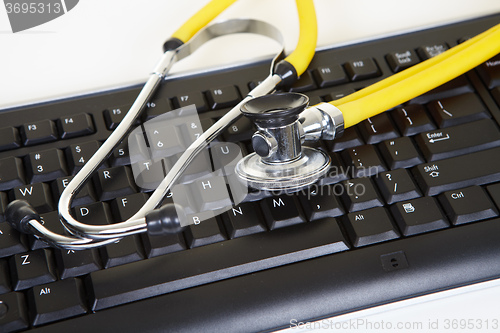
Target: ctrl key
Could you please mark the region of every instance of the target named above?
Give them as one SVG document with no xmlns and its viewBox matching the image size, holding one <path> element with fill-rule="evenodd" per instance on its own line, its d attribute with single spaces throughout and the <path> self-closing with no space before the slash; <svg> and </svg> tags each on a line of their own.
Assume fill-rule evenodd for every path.
<svg viewBox="0 0 500 333">
<path fill-rule="evenodd" d="M 28 319 L 26 310 L 26 306 L 23 294 L 18 292 L 12 292 L 6 294 L 0 295 L 0 328 L 1 332 L 12 332 L 28 328 Z"/>
</svg>

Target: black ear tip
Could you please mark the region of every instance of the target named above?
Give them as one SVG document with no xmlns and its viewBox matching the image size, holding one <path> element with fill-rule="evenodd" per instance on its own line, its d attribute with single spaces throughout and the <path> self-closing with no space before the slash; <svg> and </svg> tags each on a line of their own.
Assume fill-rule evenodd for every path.
<svg viewBox="0 0 500 333">
<path fill-rule="evenodd" d="M 12 227 L 21 232 L 26 233 L 30 233 L 29 221 L 34 219 L 40 221 L 40 217 L 37 213 L 35 209 L 26 201 L 22 200 L 15 200 L 9 204 L 6 208 L 5 215 L 7 221 Z"/>
<path fill-rule="evenodd" d="M 182 207 L 178 205 L 174 204 L 166 204 L 159 209 L 155 209 L 146 216 L 147 229 L 149 234 L 153 236 L 158 235 L 163 235 L 181 232 L 183 229 L 179 215 L 184 216 L 184 211 Z"/>
</svg>

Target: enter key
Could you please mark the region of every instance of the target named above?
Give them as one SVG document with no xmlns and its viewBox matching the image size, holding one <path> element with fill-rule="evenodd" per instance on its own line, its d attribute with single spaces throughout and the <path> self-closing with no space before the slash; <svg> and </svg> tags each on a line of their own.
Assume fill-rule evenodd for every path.
<svg viewBox="0 0 500 333">
<path fill-rule="evenodd" d="M 491 119 L 484 119 L 452 127 L 425 132 L 416 136 L 416 141 L 427 161 L 434 161 L 466 154 L 495 147 L 500 146 L 500 132 Z"/>
</svg>

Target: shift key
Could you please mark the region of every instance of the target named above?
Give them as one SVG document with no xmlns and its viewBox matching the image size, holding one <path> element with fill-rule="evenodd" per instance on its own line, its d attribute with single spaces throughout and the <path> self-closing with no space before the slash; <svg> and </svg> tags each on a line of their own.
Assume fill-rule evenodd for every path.
<svg viewBox="0 0 500 333">
<path fill-rule="evenodd" d="M 500 180 L 500 146 L 492 149 L 482 151 L 430 163 L 422 164 L 412 169 L 418 184 L 425 193 L 425 195 L 432 195 L 473 185 L 479 185 L 496 182 Z"/>
</svg>

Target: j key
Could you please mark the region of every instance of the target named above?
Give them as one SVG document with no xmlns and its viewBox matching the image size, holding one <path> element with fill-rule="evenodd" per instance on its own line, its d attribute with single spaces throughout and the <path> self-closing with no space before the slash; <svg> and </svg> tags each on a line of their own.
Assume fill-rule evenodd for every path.
<svg viewBox="0 0 500 333">
<path fill-rule="evenodd" d="M 100 147 L 100 143 L 97 141 L 92 141 L 79 144 L 74 144 L 70 146 L 66 149 L 66 155 L 68 159 L 68 165 L 70 172 L 75 173 L 80 170 L 83 166 L 94 154 Z"/>
<path fill-rule="evenodd" d="M 146 105 L 146 109 L 143 117 L 143 121 L 147 121 L 155 117 L 163 114 L 167 112 L 172 111 L 172 107 L 169 100 L 167 99 L 161 98 L 163 99 L 157 99 L 147 103 Z"/>
<path fill-rule="evenodd" d="M 113 151 L 111 155 L 111 165 L 114 166 L 119 166 L 130 165 L 130 158 L 128 144 L 127 140 L 126 140 L 122 142 L 113 150 Z"/>
<path fill-rule="evenodd" d="M 348 179 L 348 171 L 346 167 L 342 163 L 340 158 L 338 154 L 330 152 L 329 155 L 331 159 L 331 164 L 330 168 L 325 176 L 318 181 L 318 185 L 328 185 L 337 183 L 344 180 Z"/>
<path fill-rule="evenodd" d="M 98 310 L 134 301 L 231 277 L 247 274 L 274 266 L 278 266 L 345 250 L 349 248 L 335 219 L 330 218 L 305 224 L 300 224 L 263 233 L 259 233 L 231 240 L 222 244 L 213 244 L 154 258 L 91 273 L 87 281 L 93 290 L 92 310 Z M 248 242 L 259 245 L 249 251 Z M 172 262 L 179 263 L 179 267 L 172 269 Z"/>
<path fill-rule="evenodd" d="M 211 218 L 205 219 L 198 224 L 193 224 L 188 226 L 184 232 L 187 245 L 192 248 L 213 243 L 222 241 L 226 239 L 223 233 L 223 227 L 219 222 L 216 217 L 209 217 Z"/>
<path fill-rule="evenodd" d="M 64 279 L 83 275 L 100 269 L 100 258 L 97 249 L 83 250 L 71 250 L 57 249 L 55 252 L 55 257 L 57 265 L 59 269 L 61 279 Z"/>
<path fill-rule="evenodd" d="M 55 207 L 50 190 L 49 185 L 44 183 L 36 183 L 34 184 L 17 187 L 12 190 L 13 192 L 14 199 L 22 200 L 26 200 L 38 213 L 43 213 L 51 211 L 55 209 Z"/>
<path fill-rule="evenodd" d="M 261 208 L 264 214 L 264 216 L 270 230 L 288 226 L 306 221 L 306 220 L 298 204 L 296 196 L 284 195 L 279 196 L 274 196 L 261 200 Z"/>
<path fill-rule="evenodd" d="M 355 127 L 351 127 L 346 129 L 341 137 L 337 139 L 331 141 L 327 141 L 327 144 L 330 150 L 335 152 L 344 150 L 345 149 L 359 146 L 364 144 L 364 142 L 360 135 L 357 131 Z"/>
<path fill-rule="evenodd" d="M 448 227 L 450 225 L 438 206 L 435 198 L 431 197 L 424 197 L 408 201 L 404 201 L 391 206 L 391 211 L 400 229 L 405 236 L 413 235 L 426 232 L 440 229 Z"/>
<path fill-rule="evenodd" d="M 487 186 L 487 189 L 493 200 L 500 209 L 500 182 L 499 184 L 495 184 L 493 185 Z"/>
<path fill-rule="evenodd" d="M 376 207 L 355 213 L 349 213 L 344 220 L 344 225 L 351 241 L 355 247 L 359 247 L 398 238 L 400 235 L 385 208 L 381 207 Z"/>
<path fill-rule="evenodd" d="M 382 155 L 387 163 L 391 169 L 404 168 L 413 166 L 424 162 L 424 160 L 416 149 L 414 144 L 409 137 L 403 137 L 392 140 L 388 140 L 383 142 L 378 146 Z"/>
<path fill-rule="evenodd" d="M 309 71 L 305 71 L 300 77 L 292 86 L 290 89 L 291 92 L 304 92 L 312 90 L 316 88 L 316 86 L 311 74 Z"/>
<path fill-rule="evenodd" d="M 51 283 L 40 285 L 32 288 L 28 293 L 28 298 L 30 305 L 30 317 L 32 318 L 34 326 L 40 325 L 63 319 L 72 317 L 86 313 L 86 303 L 84 296 L 82 282 L 77 279 L 72 278 Z"/>
<path fill-rule="evenodd" d="M 215 88 L 207 91 L 207 100 L 210 108 L 214 109 L 218 109 L 226 107 L 231 107 L 237 104 L 241 99 L 240 95 L 236 86 L 230 85 Z"/>
<path fill-rule="evenodd" d="M 412 50 L 407 50 L 399 52 L 393 52 L 386 55 L 385 57 L 387 61 L 393 72 L 395 73 L 410 67 L 420 62 L 420 61 L 416 53 Z"/>
<path fill-rule="evenodd" d="M 26 235 L 20 233 L 16 230 L 11 227 L 7 222 L 0 222 L 0 257 L 5 257 L 22 252 L 27 250 L 27 244 Z"/>
<path fill-rule="evenodd" d="M 477 67 L 477 70 L 480 76 L 483 81 L 490 89 L 500 85 L 500 55 L 497 55 L 484 63 Z"/>
<path fill-rule="evenodd" d="M 336 217 L 344 214 L 344 210 L 338 200 L 336 190 L 340 187 L 328 186 L 315 187 L 315 186 L 299 193 L 299 198 L 306 216 L 310 221 L 330 217 Z"/>
<path fill-rule="evenodd" d="M 436 56 L 444 52 L 449 48 L 447 44 L 445 43 L 435 43 L 437 44 L 432 44 L 420 46 L 417 50 L 419 56 L 424 60 L 426 60 Z"/>
<path fill-rule="evenodd" d="M 413 168 L 417 183 L 426 195 L 434 195 L 446 191 L 453 190 L 473 185 L 480 185 L 500 181 L 500 148 L 495 148 L 479 152 L 472 153 L 464 156 L 460 156 L 421 165 Z"/>
<path fill-rule="evenodd" d="M 479 186 L 472 186 L 466 188 L 453 191 L 450 191 L 440 194 L 438 198 L 451 222 L 455 225 L 471 222 L 493 217 L 498 216 L 498 211 L 483 189 Z"/>
<path fill-rule="evenodd" d="M 411 104 L 406 106 L 397 108 L 391 112 L 391 116 L 392 115 L 399 129 L 404 136 L 409 136 L 420 133 L 424 131 L 428 131 L 436 129 L 436 127 L 429 117 L 423 106 L 418 104 Z"/>
<path fill-rule="evenodd" d="M 26 184 L 26 179 L 23 166 L 22 160 L 16 157 L 7 157 L 0 160 L 0 190 L 7 190 L 17 186 L 20 186 Z"/>
<path fill-rule="evenodd" d="M 101 201 L 109 200 L 117 197 L 135 193 L 137 192 L 132 173 L 128 167 L 115 167 L 113 168 L 108 168 L 99 170 L 94 178 L 94 182 L 96 190 Z"/>
<path fill-rule="evenodd" d="M 92 119 L 90 115 L 86 113 L 80 113 L 71 116 L 60 118 L 57 123 L 58 128 L 61 139 L 66 139 L 74 137 L 83 136 L 91 134 L 95 132 L 95 130 Z"/>
<path fill-rule="evenodd" d="M 200 92 L 190 92 L 177 96 L 174 100 L 176 109 L 177 108 L 179 108 L 184 107 L 195 104 L 196 107 L 198 112 L 202 112 L 208 110 L 205 100 L 202 93 Z"/>
<path fill-rule="evenodd" d="M 124 105 L 110 108 L 105 110 L 104 113 L 104 117 L 106 125 L 109 130 L 114 130 L 119 124 L 122 121 L 126 114 L 128 112 L 132 105 L 130 104 L 126 104 L 128 105 Z M 136 123 L 138 123 L 137 120 Z"/>
<path fill-rule="evenodd" d="M 313 75 L 316 81 L 321 88 L 327 87 L 346 82 L 348 82 L 348 78 L 341 65 L 333 65 L 320 67 L 316 69 L 313 73 Z"/>
<path fill-rule="evenodd" d="M 378 153 L 375 147 L 371 145 L 364 145 L 358 147 L 347 149 L 342 152 L 342 156 L 346 162 L 346 166 L 351 169 L 353 177 L 366 177 L 371 176 L 383 171 L 387 170 Z"/>
<path fill-rule="evenodd" d="M 396 202 L 408 200 L 420 197 L 421 195 L 420 191 L 414 183 L 406 169 L 396 169 L 396 170 L 380 173 L 375 179 L 381 193 L 388 204 Z"/>
<path fill-rule="evenodd" d="M 473 92 L 452 97 L 445 98 L 430 102 L 428 106 L 429 111 L 440 128 L 447 127 L 464 123 L 490 117 L 485 107 L 479 98 Z"/>
<path fill-rule="evenodd" d="M 198 209 L 201 211 L 221 209 L 225 207 L 231 206 L 232 202 L 227 189 L 224 177 L 214 176 L 202 180 L 198 180 L 189 185 L 192 194 L 197 204 Z"/>
<path fill-rule="evenodd" d="M 126 220 L 131 217 L 147 202 L 148 196 L 144 193 L 137 193 L 126 196 L 117 198 L 111 202 L 111 210 L 116 221 L 122 221 Z"/>
<path fill-rule="evenodd" d="M 87 182 L 75 196 L 73 196 L 72 207 L 77 205 L 81 205 L 91 203 L 96 201 L 96 197 L 91 183 Z M 54 198 L 59 198 L 64 190 L 75 176 L 70 176 L 68 177 L 63 177 L 59 178 L 52 183 L 52 187 Z"/>
<path fill-rule="evenodd" d="M 141 242 L 139 236 L 135 235 L 131 235 L 133 236 L 128 236 L 115 243 L 107 245 L 98 249 L 100 253 L 104 267 L 107 268 L 125 264 L 139 260 L 144 259 L 145 257 Z"/>
<path fill-rule="evenodd" d="M 29 323 L 28 320 L 27 309 L 24 296 L 22 293 L 12 292 L 0 296 L 0 327 L 2 330 L 2 332 L 12 332 L 28 328 Z"/>
<path fill-rule="evenodd" d="M 26 124 L 21 127 L 21 136 L 23 144 L 27 146 L 56 141 L 58 137 L 56 127 L 54 123 L 50 120 L 44 120 L 40 121 Z"/>
<path fill-rule="evenodd" d="M 147 233 L 143 233 L 140 235 L 146 252 L 147 257 L 150 258 L 166 254 L 183 250 L 187 248 L 185 242 L 185 240 L 182 233 L 178 233 L 159 236 L 152 236 Z"/>
<path fill-rule="evenodd" d="M 358 127 L 364 139 L 367 144 L 372 144 L 380 142 L 384 140 L 393 139 L 399 137 L 399 133 L 395 129 L 395 127 L 392 122 L 390 118 L 388 113 L 383 113 L 374 117 L 368 118 L 364 121 L 360 123 Z"/>
<path fill-rule="evenodd" d="M 40 249 L 38 250 L 17 254 L 10 258 L 10 266 L 12 277 L 12 282 L 14 290 L 22 290 L 44 283 L 52 282 L 56 280 L 56 276 L 54 264 L 51 251 L 48 249 Z"/>
<path fill-rule="evenodd" d="M 3 259 L 1 260 L 0 261 L 0 294 L 8 293 L 11 289 L 10 281 L 7 262 L 7 261 Z"/>
<path fill-rule="evenodd" d="M 250 140 L 256 129 L 251 121 L 247 117 L 242 117 L 230 126 L 223 132 L 223 136 L 226 141 L 233 142 L 237 142 L 241 141 Z"/>
<path fill-rule="evenodd" d="M 19 148 L 21 145 L 21 140 L 17 128 L 11 127 L 0 128 L 0 151 L 2 151 Z"/>
<path fill-rule="evenodd" d="M 76 219 L 81 222 L 86 224 L 97 225 L 102 225 L 111 224 L 113 221 L 111 213 L 109 207 L 107 203 L 99 202 L 90 204 L 76 207 L 74 209 Z"/>
<path fill-rule="evenodd" d="M 60 177 L 67 176 L 68 173 L 63 153 L 61 150 L 55 148 L 29 154 L 26 160 L 26 164 L 28 172 L 28 176 L 31 180 L 32 183 L 50 181 Z"/>
<path fill-rule="evenodd" d="M 358 178 L 343 182 L 344 190 L 343 188 L 342 198 L 346 207 L 348 211 L 353 212 L 370 208 L 379 206 L 383 206 L 383 202 L 376 190 L 370 178 Z"/>
<path fill-rule="evenodd" d="M 347 73 L 352 81 L 357 81 L 366 79 L 376 77 L 380 75 L 380 71 L 375 61 L 371 58 L 366 58 L 362 59 L 348 62 L 344 65 Z"/>
<path fill-rule="evenodd" d="M 477 121 L 443 129 L 422 133 L 416 137 L 416 141 L 427 160 L 432 161 L 443 159 L 499 146 L 500 144 L 500 132 L 492 120 L 487 119 Z"/>
<path fill-rule="evenodd" d="M 254 203 L 245 203 L 232 207 L 223 217 L 223 221 L 228 233 L 229 238 L 233 238 L 250 235 L 259 232 L 266 231 L 266 229 L 260 222 L 262 218 L 258 209 Z"/>
</svg>

